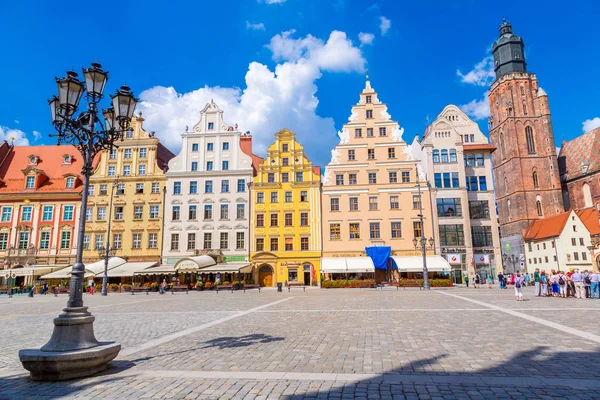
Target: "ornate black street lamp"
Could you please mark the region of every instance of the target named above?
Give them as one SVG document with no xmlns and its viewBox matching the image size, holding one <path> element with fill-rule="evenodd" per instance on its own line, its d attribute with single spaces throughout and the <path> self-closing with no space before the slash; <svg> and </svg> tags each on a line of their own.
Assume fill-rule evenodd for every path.
<svg viewBox="0 0 600 400">
<path fill-rule="evenodd" d="M 416 164 L 415 169 L 417 175 L 416 180 L 416 185 L 418 189 L 419 207 L 419 212 L 418 216 L 420 221 L 421 229 L 421 236 L 419 241 L 416 237 L 413 240 L 413 244 L 416 250 L 420 241 L 420 245 L 423 259 L 423 276 L 424 280 L 423 285 L 424 290 L 430 290 L 428 275 L 427 261 L 426 252 L 428 248 L 427 244 L 427 240 L 424 235 L 424 219 L 422 203 L 422 198 L 419 180 L 418 169 Z M 434 239 L 430 237 L 429 242 L 429 247 L 434 249 Z"/>
<path fill-rule="evenodd" d="M 107 296 L 108 292 L 107 288 L 108 274 L 108 269 L 109 257 L 113 257 L 116 253 L 116 249 L 110 246 L 110 239 L 112 216 L 113 198 L 118 197 L 118 192 L 115 196 L 114 192 L 115 188 L 117 188 L 119 184 L 119 179 L 117 175 L 112 184 L 109 207 L 109 211 L 107 233 L 106 244 L 105 248 L 98 249 L 99 258 L 104 256 L 104 269 L 102 286 L 102 290 L 101 292 L 102 296 Z"/>
<path fill-rule="evenodd" d="M 71 272 L 69 299 L 62 313 L 54 321 L 54 330 L 49 342 L 39 349 L 20 350 L 19 355 L 21 361 L 34 380 L 62 380 L 92 375 L 105 369 L 108 363 L 117 356 L 121 346 L 115 342 L 98 342 L 94 336 L 93 323 L 95 319 L 83 304 L 84 263 L 82 263 L 89 181 L 92 172 L 93 159 L 100 151 L 112 149 L 130 127 L 130 123 L 138 100 L 127 86 L 123 86 L 111 97 L 112 106 L 102 111 L 103 121 L 99 117 L 98 103 L 102 100 L 104 88 L 108 79 L 108 73 L 102 70 L 100 63 L 93 63 L 91 68 L 83 69 L 84 82 L 80 81 L 74 71 L 67 72 L 67 77 L 56 79 L 58 87 L 58 96 L 54 96 L 49 102 L 53 124 L 57 132 L 55 136 L 59 145 L 63 143 L 74 145 L 81 153 L 83 164 L 83 184 L 77 244 L 76 260 Z M 78 114 L 80 99 L 86 94 L 87 108 Z"/>
<path fill-rule="evenodd" d="M 512 271 L 513 273 L 516 272 L 516 265 L 519 261 L 519 257 L 514 254 L 511 254 L 510 256 L 505 253 L 502 256 L 503 261 L 506 263 L 508 262 L 512 264 L 513 268 Z"/>
</svg>

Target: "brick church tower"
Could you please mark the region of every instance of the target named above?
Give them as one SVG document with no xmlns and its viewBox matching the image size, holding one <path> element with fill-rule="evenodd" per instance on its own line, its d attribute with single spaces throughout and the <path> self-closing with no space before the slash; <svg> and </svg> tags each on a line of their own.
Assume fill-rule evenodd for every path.
<svg viewBox="0 0 600 400">
<path fill-rule="evenodd" d="M 500 226 L 502 252 L 508 255 L 513 254 L 517 255 L 524 254 L 523 235 L 532 220 L 554 215 L 563 212 L 563 205 L 556 150 L 547 95 L 539 85 L 535 74 L 527 72 L 522 38 L 513 34 L 511 24 L 505 21 L 500 25 L 500 37 L 492 47 L 496 78 L 489 91 L 490 116 L 489 125 L 491 142 L 497 149 L 492 156 L 493 171 Z M 505 263 L 505 271 L 511 272 L 513 265 Z M 506 244 L 510 245 L 509 251 Z"/>
</svg>

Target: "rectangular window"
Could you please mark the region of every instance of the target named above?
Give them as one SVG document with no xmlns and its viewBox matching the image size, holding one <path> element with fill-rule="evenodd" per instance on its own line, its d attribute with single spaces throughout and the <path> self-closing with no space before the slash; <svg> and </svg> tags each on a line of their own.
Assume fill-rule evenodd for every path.
<svg viewBox="0 0 600 400">
<path fill-rule="evenodd" d="M 388 148 L 388 159 L 394 159 L 396 158 L 395 153 L 395 148 Z"/>
<path fill-rule="evenodd" d="M 107 195 L 107 185 L 105 184 L 101 184 L 100 187 L 99 191 L 99 195 Z"/>
<path fill-rule="evenodd" d="M 342 174 L 336 174 L 336 185 L 344 185 L 344 175 Z"/>
<path fill-rule="evenodd" d="M 257 238 L 256 241 L 256 251 L 259 252 L 264 251 L 264 238 Z"/>
<path fill-rule="evenodd" d="M 390 198 L 390 209 L 399 209 L 399 196 L 395 195 L 391 195 Z"/>
<path fill-rule="evenodd" d="M 355 131 L 355 138 L 361 138 L 362 136 L 362 129 L 360 128 L 356 128 Z"/>
<path fill-rule="evenodd" d="M 293 214 L 291 213 L 285 213 L 284 218 L 284 225 L 287 226 L 292 226 L 293 222 Z"/>
<path fill-rule="evenodd" d="M 95 250 L 103 249 L 105 248 L 104 243 L 104 235 L 102 234 L 96 234 L 95 237 Z"/>
<path fill-rule="evenodd" d="M 368 149 L 368 160 L 374 160 L 375 158 L 375 150 L 373 149 Z"/>
<path fill-rule="evenodd" d="M 308 251 L 309 249 L 309 238 L 307 237 L 301 237 L 300 241 L 301 245 L 300 251 Z"/>
<path fill-rule="evenodd" d="M 172 220 L 174 221 L 176 221 L 180 220 L 180 206 L 173 206 L 172 211 Z"/>
<path fill-rule="evenodd" d="M 151 205 L 150 207 L 149 218 L 152 219 L 158 219 L 159 217 L 159 205 Z"/>
<path fill-rule="evenodd" d="M 8 246 L 8 233 L 4 232 L 5 233 L 0 233 L 0 250 L 6 250 Z M 48 234 L 49 236 L 49 233 Z"/>
<path fill-rule="evenodd" d="M 132 150 L 130 149 L 125 149 L 124 152 L 124 158 L 126 159 L 130 159 L 132 154 Z"/>
<path fill-rule="evenodd" d="M 115 176 L 116 168 L 115 166 L 109 166 L 108 169 L 108 176 Z"/>
<path fill-rule="evenodd" d="M 284 184 L 285 183 L 289 182 L 289 173 L 285 172 L 281 174 L 281 180 Z"/>
<path fill-rule="evenodd" d="M 301 212 L 300 215 L 300 225 L 303 226 L 307 226 L 309 225 L 308 220 L 308 213 L 306 212 Z"/>
<path fill-rule="evenodd" d="M 146 175 L 146 165 L 144 164 L 142 164 L 138 166 L 138 175 Z"/>
<path fill-rule="evenodd" d="M 205 205 L 204 208 L 204 220 L 211 220 L 213 219 L 212 210 L 212 205 Z"/>
<path fill-rule="evenodd" d="M 118 195 L 120 195 L 124 194 L 125 190 L 125 184 L 119 184 L 117 185 L 117 189 L 116 191 Z"/>
<path fill-rule="evenodd" d="M 146 158 L 147 156 L 147 149 L 145 148 L 140 148 L 139 152 L 140 158 Z"/>
<path fill-rule="evenodd" d="M 21 219 L 22 222 L 30 222 L 32 219 L 32 208 L 31 206 L 27 206 L 22 208 Z"/>
<path fill-rule="evenodd" d="M 287 143 L 283 143 L 285 144 L 282 144 L 282 152 L 288 152 L 289 150 L 289 145 Z"/>
<path fill-rule="evenodd" d="M 191 171 L 197 171 L 198 169 L 198 162 L 194 161 L 195 162 L 191 162 Z"/>
<path fill-rule="evenodd" d="M 88 196 L 93 196 L 94 194 L 94 185 L 90 184 L 90 186 L 88 188 Z"/>
<path fill-rule="evenodd" d="M 288 203 L 293 202 L 293 195 L 291 191 L 286 191 L 285 194 L 285 202 Z"/>
<path fill-rule="evenodd" d="M 348 160 L 350 161 L 354 161 L 355 159 L 355 150 L 348 150 Z"/>
<path fill-rule="evenodd" d="M 294 282 L 298 281 L 298 269 L 296 268 L 292 268 L 294 269 L 288 269 L 288 281 L 290 282 Z"/>
<path fill-rule="evenodd" d="M 587 261 L 587 253 L 583 252 L 581 254 L 582 260 Z"/>
<path fill-rule="evenodd" d="M 284 157 L 283 159 L 282 157 L 282 166 L 289 166 L 289 159 L 288 157 Z"/>
<path fill-rule="evenodd" d="M 104 207 L 99 207 L 97 210 L 97 220 L 102 221 L 106 220 L 106 208 Z"/>
<path fill-rule="evenodd" d="M 222 161 L 222 170 L 228 170 L 229 162 L 227 161 Z"/>
<path fill-rule="evenodd" d="M 271 192 L 270 195 L 270 202 L 273 203 L 278 203 L 278 192 Z"/>
<path fill-rule="evenodd" d="M 72 221 L 73 219 L 74 210 L 74 206 L 70 205 L 66 205 L 68 206 L 64 206 L 63 213 L 63 220 L 66 221 Z"/>
<path fill-rule="evenodd" d="M 372 211 L 373 211 L 378 209 L 378 198 L 375 196 L 370 196 L 369 199 L 369 210 Z"/>
<path fill-rule="evenodd" d="M 213 182 L 211 180 L 207 180 L 206 182 L 205 180 L 205 193 L 212 193 L 213 191 Z"/>
<path fill-rule="evenodd" d="M 401 238 L 402 236 L 401 226 L 401 222 L 391 222 L 391 234 L 392 238 Z"/>
<path fill-rule="evenodd" d="M 402 174 L 402 181 L 403 183 L 407 183 L 410 182 L 410 172 L 408 171 L 403 171 Z"/>
<path fill-rule="evenodd" d="M 419 221 L 413 221 L 413 236 L 414 238 L 418 238 L 422 237 L 422 229 L 421 222 Z"/>
<path fill-rule="evenodd" d="M 189 193 L 192 194 L 197 194 L 198 192 L 198 185 L 197 181 L 190 181 L 189 188 Z"/>
<path fill-rule="evenodd" d="M 458 217 L 462 216 L 461 198 L 436 198 L 438 217 Z"/>
<path fill-rule="evenodd" d="M 450 175 L 452 175 L 452 188 L 459 188 L 460 184 L 459 183 L 459 174 L 456 172 L 454 172 Z"/>
<path fill-rule="evenodd" d="M 12 207 L 3 207 L 2 210 L 1 222 L 10 222 L 12 218 Z"/>
<path fill-rule="evenodd" d="M 398 182 L 397 177 L 397 172 L 389 172 L 389 182 L 392 183 L 396 183 Z"/>
<path fill-rule="evenodd" d="M 367 128 L 367 137 L 372 137 L 374 136 L 373 132 L 373 128 Z"/>
<path fill-rule="evenodd" d="M 479 190 L 482 191 L 487 191 L 487 187 L 486 178 L 485 176 L 479 176 Z"/>
<path fill-rule="evenodd" d="M 356 185 L 357 183 L 357 174 L 355 173 L 349 173 L 348 177 L 349 185 Z"/>
<path fill-rule="evenodd" d="M 358 206 L 358 197 L 350 197 L 349 200 L 349 210 L 352 211 L 358 211 L 359 207 Z"/>
<path fill-rule="evenodd" d="M 88 221 L 92 221 L 93 219 L 93 209 L 91 208 L 86 208 L 86 216 L 85 220 Z"/>
<path fill-rule="evenodd" d="M 350 239 L 360 239 L 360 224 L 358 223 L 350 223 L 349 226 L 349 235 Z"/>
<path fill-rule="evenodd" d="M 369 184 L 376 184 L 377 182 L 377 180 L 376 173 L 368 173 L 368 180 Z"/>
<path fill-rule="evenodd" d="M 578 261 L 579 260 L 579 256 L 578 252 L 574 252 L 573 255 L 574 261 Z"/>
<path fill-rule="evenodd" d="M 29 246 L 29 232 L 21 232 L 19 233 L 18 248 L 21 249 L 27 249 Z"/>
<path fill-rule="evenodd" d="M 379 135 L 380 137 L 384 137 L 388 135 L 387 134 L 386 127 L 380 127 L 379 130 Z"/>
<path fill-rule="evenodd" d="M 244 249 L 245 247 L 245 236 L 244 232 L 236 232 L 236 249 L 239 250 Z"/>
<path fill-rule="evenodd" d="M 229 180 L 222 180 L 221 185 L 221 192 L 224 193 L 229 193 Z"/>
<path fill-rule="evenodd" d="M 477 191 L 478 189 L 478 181 L 476 176 L 469 176 L 471 177 L 466 177 L 467 183 L 467 190 L 470 191 Z"/>
<path fill-rule="evenodd" d="M 199 148 L 198 143 L 193 143 L 192 146 L 192 152 L 197 152 Z"/>
<path fill-rule="evenodd" d="M 207 151 L 214 151 L 214 144 L 212 143 L 207 143 Z"/>
<path fill-rule="evenodd" d="M 257 192 L 256 195 L 256 200 L 257 204 L 263 204 L 264 202 L 264 192 Z"/>
<path fill-rule="evenodd" d="M 236 219 L 241 220 L 241 219 L 245 219 L 245 204 L 237 204 L 237 208 Z"/>
<path fill-rule="evenodd" d="M 293 238 L 285 238 L 285 242 L 284 245 L 285 251 L 293 251 Z"/>
<path fill-rule="evenodd" d="M 576 238 L 571 238 L 571 240 L 572 246 L 576 246 Z"/>
<path fill-rule="evenodd" d="M 246 191 L 246 183 L 245 179 L 238 179 L 237 182 L 237 192 L 238 192 L 242 193 Z"/>
<path fill-rule="evenodd" d="M 373 117 L 373 110 L 366 110 L 366 119 L 372 119 Z"/>
<path fill-rule="evenodd" d="M 435 188 L 442 188 L 442 174 L 440 173 L 434 173 L 434 184 Z"/>
<path fill-rule="evenodd" d="M 179 249 L 179 234 L 177 233 L 173 233 L 175 234 L 171 234 L 171 241 L 170 250 L 173 251 L 178 251 Z"/>
<path fill-rule="evenodd" d="M 144 190 L 144 184 L 142 183 L 137 183 L 136 186 L 136 194 L 143 194 Z"/>
<path fill-rule="evenodd" d="M 187 246 L 187 250 L 195 250 L 196 246 L 196 237 L 195 233 L 188 233 Z"/>
<path fill-rule="evenodd" d="M 264 214 L 257 214 L 256 217 L 256 226 L 259 227 L 264 227 Z"/>
<path fill-rule="evenodd" d="M 275 181 L 275 174 L 273 173 L 268 173 L 267 178 L 267 182 L 270 183 L 274 183 Z"/>
<path fill-rule="evenodd" d="M 113 248 L 116 249 L 121 249 L 122 243 L 122 234 L 118 233 L 114 233 L 116 234 L 113 234 Z"/>
<path fill-rule="evenodd" d="M 225 220 L 229 219 L 229 212 L 228 204 L 221 204 L 220 207 L 220 218 L 221 220 Z"/>
<path fill-rule="evenodd" d="M 212 233 L 204 233 L 203 238 L 203 249 L 212 249 Z"/>
<path fill-rule="evenodd" d="M 220 235 L 220 249 L 228 249 L 229 247 L 229 236 L 228 232 L 221 232 Z"/>
<path fill-rule="evenodd" d="M 476 166 L 484 166 L 484 158 L 483 154 L 479 153 L 480 154 L 476 154 Z"/>
<path fill-rule="evenodd" d="M 334 224 L 330 224 L 330 240 L 340 240 L 341 238 L 340 224 L 338 223 L 332 223 Z"/>
<path fill-rule="evenodd" d="M 134 206 L 134 214 L 133 218 L 136 219 L 142 219 L 143 217 L 143 206 Z"/>
<path fill-rule="evenodd" d="M 61 232 L 60 249 L 69 249 L 71 244 L 71 231 L 63 231 Z"/>
<path fill-rule="evenodd" d="M 464 246 L 464 232 L 463 225 L 439 225 L 440 239 L 440 244 L 443 246 Z"/>
<path fill-rule="evenodd" d="M 451 188 L 451 174 L 449 173 L 443 173 L 443 187 L 446 188 Z"/>
<path fill-rule="evenodd" d="M 114 211 L 115 211 L 114 216 L 114 220 L 123 220 L 124 216 L 124 207 L 122 206 L 115 206 Z"/>
<path fill-rule="evenodd" d="M 378 222 L 374 222 L 376 223 L 371 223 L 369 224 L 370 228 L 370 239 L 379 239 L 380 237 L 380 223 Z"/>
<path fill-rule="evenodd" d="M 83 249 L 85 250 L 89 250 L 90 246 L 90 244 L 91 238 L 89 234 L 85 234 L 87 235 L 84 235 L 83 244 Z"/>
<path fill-rule="evenodd" d="M 368 94 L 365 98 L 365 102 L 368 104 L 369 104 L 373 101 L 371 99 L 373 98 L 369 95 Z"/>
<path fill-rule="evenodd" d="M 340 211 L 339 200 L 339 198 L 330 198 L 330 210 L 333 211 Z"/>
<path fill-rule="evenodd" d="M 308 192 L 306 191 L 301 191 L 300 194 L 300 201 L 303 202 L 308 202 Z"/>
<path fill-rule="evenodd" d="M 54 207 L 50 205 L 46 205 L 48 206 L 44 206 L 43 209 L 42 221 L 51 221 L 53 217 L 53 213 Z"/>
<path fill-rule="evenodd" d="M 173 187 L 173 194 L 181 194 L 181 182 L 174 182 Z"/>
<path fill-rule="evenodd" d="M 207 164 L 206 170 L 208 171 L 212 171 L 213 169 L 213 163 L 212 161 L 208 161 Z"/>
<path fill-rule="evenodd" d="M 111 148 L 109 155 L 109 159 L 111 160 L 115 160 L 117 157 L 117 152 L 115 148 Z"/>
<path fill-rule="evenodd" d="M 270 250 L 273 251 L 278 251 L 278 238 L 271 238 L 270 241 Z"/>
<path fill-rule="evenodd" d="M 229 142 L 223 142 L 222 146 L 222 150 L 226 151 L 229 150 Z"/>
<path fill-rule="evenodd" d="M 418 195 L 413 195 L 413 209 L 415 209 L 416 210 L 421 208 L 421 203 L 420 196 Z"/>
<path fill-rule="evenodd" d="M 469 205 L 470 219 L 489 219 L 490 217 L 489 206 L 487 201 L 469 201 Z"/>
<path fill-rule="evenodd" d="M 493 246 L 492 231 L 490 226 L 472 226 L 472 239 L 474 247 L 489 247 Z"/>
<path fill-rule="evenodd" d="M 123 176 L 130 176 L 131 174 L 131 166 L 129 165 L 124 165 L 123 168 Z"/>
<path fill-rule="evenodd" d="M 277 227 L 278 225 L 278 214 L 274 213 L 270 214 L 270 226 L 273 227 Z"/>
<path fill-rule="evenodd" d="M 209 122 L 208 125 L 208 130 L 213 130 L 214 128 L 214 122 Z"/>
<path fill-rule="evenodd" d="M 42 231 L 40 234 L 40 238 L 39 247 L 40 249 L 45 250 L 49 249 L 50 239 L 50 232 L 48 231 Z M 4 235 L 8 235 L 6 232 Z M 4 249 L 6 248 L 1 248 Z"/>
<path fill-rule="evenodd" d="M 197 206 L 195 205 L 191 205 L 189 206 L 188 207 L 188 220 L 196 220 L 197 218 Z"/>
<path fill-rule="evenodd" d="M 157 233 L 149 233 L 148 238 L 148 248 L 151 249 L 156 249 L 157 247 Z"/>
<path fill-rule="evenodd" d="M 296 172 L 295 177 L 295 181 L 298 182 L 303 182 L 303 172 Z"/>
</svg>

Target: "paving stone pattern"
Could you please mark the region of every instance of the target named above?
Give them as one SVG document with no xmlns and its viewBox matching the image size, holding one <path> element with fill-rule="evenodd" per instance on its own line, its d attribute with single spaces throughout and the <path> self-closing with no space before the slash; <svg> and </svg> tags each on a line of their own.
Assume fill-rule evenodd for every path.
<svg viewBox="0 0 600 400">
<path fill-rule="evenodd" d="M 45 398 L 80 398 L 267 399 L 283 398 L 356 399 L 494 399 L 499 398 L 528 399 L 567 398 L 600 399 L 600 343 L 530 321 L 519 315 L 540 317 L 583 332 L 600 335 L 600 300 L 533 298 L 531 288 L 525 288 L 526 301 L 517 303 L 511 290 L 454 288 L 426 292 L 415 290 L 312 290 L 280 293 L 270 290 L 243 293 L 213 292 L 139 295 L 113 294 L 107 297 L 85 295 L 85 302 L 96 317 L 95 330 L 98 340 L 118 340 L 125 349 L 138 352 L 119 357 L 108 371 L 95 377 L 72 381 L 42 383 L 29 381 L 17 358 L 18 349 L 41 346 L 49 339 L 54 319 L 67 299 L 48 296 L 0 298 L 0 399 Z M 516 316 L 488 308 L 484 304 L 489 304 L 520 312 Z M 465 300 L 472 299 L 485 303 L 480 305 Z M 444 295 L 442 291 L 462 298 Z"/>
</svg>

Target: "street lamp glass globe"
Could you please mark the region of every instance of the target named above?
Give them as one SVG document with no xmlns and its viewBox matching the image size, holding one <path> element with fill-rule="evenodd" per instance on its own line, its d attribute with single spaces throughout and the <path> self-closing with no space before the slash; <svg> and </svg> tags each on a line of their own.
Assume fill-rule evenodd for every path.
<svg viewBox="0 0 600 400">
<path fill-rule="evenodd" d="M 92 67 L 83 69 L 84 76 L 87 93 L 95 100 L 100 99 L 104 90 L 104 88 L 108 78 L 108 73 L 102 70 L 100 63 L 92 63 Z"/>
<path fill-rule="evenodd" d="M 114 122 L 115 116 L 114 109 L 111 107 L 103 111 L 103 115 L 105 128 L 107 130 L 111 130 L 114 126 Z"/>
<path fill-rule="evenodd" d="M 73 114 L 77 108 L 83 92 L 85 90 L 82 82 L 77 79 L 78 74 L 73 71 L 68 71 L 66 77 L 57 80 L 60 107 L 64 109 L 64 115 L 69 116 Z"/>
<path fill-rule="evenodd" d="M 59 114 L 56 113 L 60 110 L 59 103 L 59 98 L 56 96 L 54 96 L 48 101 L 51 111 L 52 122 L 54 123 L 59 122 Z"/>
<path fill-rule="evenodd" d="M 123 85 L 116 93 L 115 95 L 111 96 L 112 100 L 113 109 L 115 110 L 116 116 L 119 120 L 128 120 L 132 118 L 138 99 L 135 98 L 129 87 Z"/>
</svg>

